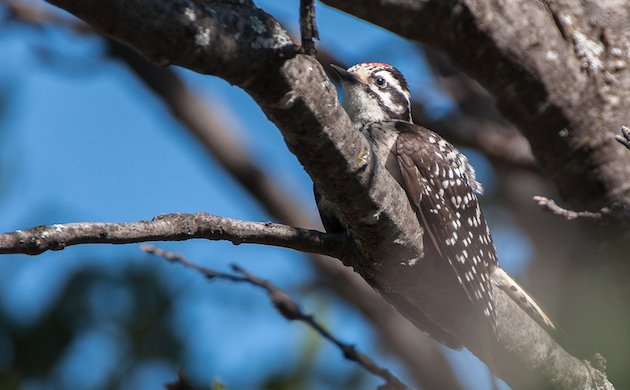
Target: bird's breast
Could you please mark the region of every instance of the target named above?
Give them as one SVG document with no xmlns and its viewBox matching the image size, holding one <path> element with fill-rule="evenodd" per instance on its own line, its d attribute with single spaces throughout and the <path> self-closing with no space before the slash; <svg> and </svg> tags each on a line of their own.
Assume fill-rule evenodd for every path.
<svg viewBox="0 0 630 390">
<path fill-rule="evenodd" d="M 382 123 L 374 123 L 365 127 L 362 131 L 370 143 L 378 165 L 387 169 L 397 182 L 402 185 L 402 178 L 398 164 L 394 148 L 399 132 L 395 130 L 394 124 L 389 122 Z"/>
</svg>

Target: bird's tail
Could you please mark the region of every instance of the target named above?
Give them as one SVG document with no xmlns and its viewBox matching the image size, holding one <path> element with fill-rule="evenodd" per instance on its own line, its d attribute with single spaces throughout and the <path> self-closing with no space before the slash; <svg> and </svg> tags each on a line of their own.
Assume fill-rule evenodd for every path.
<svg viewBox="0 0 630 390">
<path fill-rule="evenodd" d="M 553 322 L 543 310 L 528 293 L 501 268 L 497 267 L 493 273 L 493 279 L 496 285 L 508 294 L 512 300 L 513 300 L 538 323 L 547 331 L 555 332 L 557 329 Z"/>
</svg>

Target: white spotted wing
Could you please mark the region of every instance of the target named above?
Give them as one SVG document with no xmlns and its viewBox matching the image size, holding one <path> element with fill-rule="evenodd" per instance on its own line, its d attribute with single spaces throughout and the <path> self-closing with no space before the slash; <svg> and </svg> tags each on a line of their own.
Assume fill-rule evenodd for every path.
<svg viewBox="0 0 630 390">
<path fill-rule="evenodd" d="M 414 124 L 399 122 L 396 126 L 401 133 L 396 142 L 395 149 L 406 192 L 418 216 L 421 223 L 440 255 L 449 262 L 469 298 L 491 322 L 492 328 L 496 331 L 496 319 L 491 282 L 489 275 L 490 271 L 497 263 L 496 252 L 485 219 L 481 213 L 475 191 L 480 188 L 474 177 L 474 172 L 463 155 L 455 148 L 433 132 Z"/>
</svg>

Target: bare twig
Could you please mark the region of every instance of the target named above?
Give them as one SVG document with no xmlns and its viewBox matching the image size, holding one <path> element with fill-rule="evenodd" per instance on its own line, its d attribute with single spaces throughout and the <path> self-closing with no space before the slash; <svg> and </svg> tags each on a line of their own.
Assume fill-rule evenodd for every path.
<svg viewBox="0 0 630 390">
<path fill-rule="evenodd" d="M 589 220 L 602 223 L 615 222 L 630 222 L 630 211 L 623 204 L 616 204 L 609 207 L 604 207 L 597 211 L 575 211 L 566 209 L 559 206 L 554 200 L 541 196 L 535 196 L 534 199 L 544 210 L 565 218 L 568 220 L 580 219 Z"/>
<path fill-rule="evenodd" d="M 535 196 L 534 199 L 539 205 L 543 207 L 543 210 L 550 212 L 556 215 L 561 216 L 569 220 L 580 218 L 591 219 L 591 220 L 602 221 L 602 210 L 608 210 L 603 208 L 600 212 L 581 211 L 579 212 L 565 209 L 557 205 L 555 201 L 551 199 L 541 196 Z"/>
<path fill-rule="evenodd" d="M 306 324 L 327 340 L 337 346 L 345 358 L 358 364 L 372 374 L 380 377 L 387 381 L 384 388 L 391 389 L 410 389 L 404 383 L 388 370 L 377 365 L 371 358 L 357 350 L 353 345 L 341 341 L 316 320 L 313 316 L 303 312 L 298 304 L 286 293 L 268 281 L 259 278 L 249 273 L 239 266 L 234 264 L 232 268 L 236 275 L 212 270 L 198 265 L 190 261 L 181 254 L 160 249 L 152 245 L 144 245 L 140 248 L 146 252 L 160 256 L 172 262 L 177 263 L 197 271 L 209 279 L 220 279 L 238 283 L 247 283 L 262 288 L 268 293 L 272 303 L 281 315 L 290 321 L 299 321 Z"/>
<path fill-rule="evenodd" d="M 622 126 L 621 129 L 621 135 L 616 135 L 615 138 L 616 140 L 628 149 L 630 149 L 630 128 L 626 126 Z"/>
<path fill-rule="evenodd" d="M 300 27 L 302 48 L 305 54 L 312 55 L 316 54 L 315 44 L 314 39 L 319 39 L 319 34 L 316 25 L 315 0 L 300 0 Z"/>
<path fill-rule="evenodd" d="M 20 253 L 34 255 L 50 250 L 61 250 L 68 246 L 91 243 L 112 244 L 124 244 L 151 241 L 179 241 L 200 238 L 211 240 L 225 240 L 237 245 L 245 243 L 251 243 L 283 247 L 311 253 L 318 253 L 342 258 L 346 241 L 343 235 L 328 234 L 269 222 L 252 222 L 214 216 L 206 213 L 187 214 L 178 213 L 158 215 L 151 220 L 127 223 L 105 223 L 83 222 L 42 226 L 0 234 L 0 254 Z"/>
</svg>

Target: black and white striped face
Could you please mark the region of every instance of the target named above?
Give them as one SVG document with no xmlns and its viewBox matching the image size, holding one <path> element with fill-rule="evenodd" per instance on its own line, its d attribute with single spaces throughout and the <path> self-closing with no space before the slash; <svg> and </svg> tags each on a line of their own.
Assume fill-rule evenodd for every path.
<svg viewBox="0 0 630 390">
<path fill-rule="evenodd" d="M 359 126 L 369 123 L 391 120 L 399 120 L 411 123 L 410 95 L 407 83 L 400 71 L 390 65 L 382 63 L 358 63 L 347 70 L 331 65 L 341 80 L 344 92 L 342 105 L 354 123 Z"/>
</svg>

